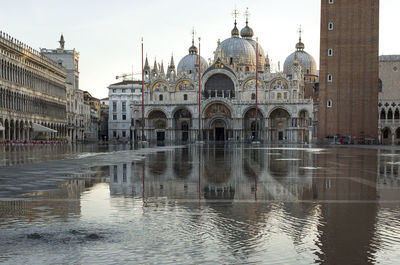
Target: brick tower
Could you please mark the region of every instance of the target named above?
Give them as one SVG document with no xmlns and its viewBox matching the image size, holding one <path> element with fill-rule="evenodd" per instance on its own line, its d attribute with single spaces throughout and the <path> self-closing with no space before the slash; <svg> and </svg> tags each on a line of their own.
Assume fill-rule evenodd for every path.
<svg viewBox="0 0 400 265">
<path fill-rule="evenodd" d="M 379 68 L 379 0 L 321 0 L 321 29 L 320 52 L 320 76 L 318 118 L 318 138 L 321 139 L 338 134 L 349 136 L 365 136 L 377 139 L 378 131 L 378 90 Z"/>
</svg>

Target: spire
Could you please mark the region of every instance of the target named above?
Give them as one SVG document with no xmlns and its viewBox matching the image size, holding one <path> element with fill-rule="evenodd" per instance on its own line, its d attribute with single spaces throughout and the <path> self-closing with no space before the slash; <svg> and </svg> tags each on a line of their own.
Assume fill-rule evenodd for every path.
<svg viewBox="0 0 400 265">
<path fill-rule="evenodd" d="M 63 34 L 61 34 L 60 41 L 59 40 L 60 46 L 60 47 L 63 51 L 65 44 L 65 42 Z"/>
<path fill-rule="evenodd" d="M 144 69 L 150 69 L 148 61 L 147 55 L 146 53 L 145 66 L 144 64 Z"/>
<path fill-rule="evenodd" d="M 154 73 L 158 73 L 158 68 L 156 60 L 156 58 L 155 58 L 153 70 Z"/>
<path fill-rule="evenodd" d="M 236 22 L 238 15 L 239 17 L 239 12 L 236 7 L 235 5 L 235 8 L 233 12 L 232 13 L 233 17 L 235 18 L 234 27 L 231 32 L 231 36 L 234 37 L 239 37 L 239 30 L 237 28 L 237 20 Z"/>
<path fill-rule="evenodd" d="M 171 58 L 171 59 L 169 67 L 171 68 L 175 68 L 174 60 L 173 55 L 172 53 Z"/>
<path fill-rule="evenodd" d="M 305 47 L 304 43 L 302 43 L 301 39 L 303 31 L 301 25 L 300 26 L 298 30 L 299 36 L 299 41 L 296 45 L 296 50 L 298 51 L 302 51 L 306 48 Z"/>
<path fill-rule="evenodd" d="M 163 63 L 163 61 L 161 61 L 160 72 L 161 76 L 163 76 L 164 78 L 165 75 Z"/>
<path fill-rule="evenodd" d="M 189 54 L 197 54 L 197 50 L 198 52 L 196 45 L 195 47 L 194 42 L 195 30 L 193 26 L 192 33 L 192 45 L 189 49 Z"/>
</svg>

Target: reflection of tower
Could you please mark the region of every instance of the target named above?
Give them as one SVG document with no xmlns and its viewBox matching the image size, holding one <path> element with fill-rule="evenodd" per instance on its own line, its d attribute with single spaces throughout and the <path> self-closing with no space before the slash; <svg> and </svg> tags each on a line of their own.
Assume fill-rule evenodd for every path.
<svg viewBox="0 0 400 265">
<path fill-rule="evenodd" d="M 319 240 L 318 244 L 321 250 L 319 257 L 326 264 L 369 264 L 370 257 L 374 255 L 374 247 L 372 243 L 374 236 L 376 224 L 377 206 L 375 201 L 377 200 L 376 180 L 377 164 L 377 151 L 364 149 L 362 155 L 358 155 L 354 149 L 341 149 L 339 154 L 335 153 L 329 154 L 320 154 L 318 157 L 318 167 L 320 168 L 317 173 L 317 180 L 316 184 L 318 193 L 316 199 L 330 202 L 321 204 L 321 216 L 319 230 Z M 338 166 L 332 171 L 327 172 L 327 168 L 332 168 L 332 164 Z"/>
</svg>

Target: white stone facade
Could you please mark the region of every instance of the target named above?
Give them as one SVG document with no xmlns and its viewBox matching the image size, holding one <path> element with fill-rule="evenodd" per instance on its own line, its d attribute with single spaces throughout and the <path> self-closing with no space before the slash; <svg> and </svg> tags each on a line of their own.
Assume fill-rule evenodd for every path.
<svg viewBox="0 0 400 265">
<path fill-rule="evenodd" d="M 133 103 L 141 101 L 141 82 L 137 81 L 124 80 L 124 81 L 117 83 L 113 84 L 108 87 L 109 91 L 109 96 L 108 100 L 109 108 L 108 136 L 109 140 L 126 141 L 131 141 L 133 136 L 131 133 L 132 118 L 138 115 L 137 110 L 135 111 L 132 110 Z"/>
<path fill-rule="evenodd" d="M 66 73 L 65 69 L 60 66 L 27 45 L 0 31 L 0 139 L 9 140 L 32 140 L 39 136 L 49 138 L 62 137 L 66 135 L 66 87 L 65 83 Z M 48 132 L 43 135 L 34 131 L 34 124 L 38 124 L 50 128 L 58 132 Z"/>
<path fill-rule="evenodd" d="M 84 103 L 84 97 L 83 90 L 79 90 L 79 54 L 75 49 L 69 50 L 63 48 L 65 43 L 64 38 L 61 34 L 60 47 L 56 49 L 41 49 L 41 53 L 52 60 L 60 66 L 64 68 L 67 74 L 66 82 L 67 84 L 67 105 L 68 135 L 73 142 L 85 140 L 85 134 L 90 134 L 90 108 L 86 107 Z"/>
<path fill-rule="evenodd" d="M 400 55 L 389 55 L 387 56 L 380 56 L 380 62 L 379 73 L 380 77 L 379 110 L 379 121 L 378 125 L 379 131 L 379 139 L 381 144 L 400 144 Z"/>
</svg>

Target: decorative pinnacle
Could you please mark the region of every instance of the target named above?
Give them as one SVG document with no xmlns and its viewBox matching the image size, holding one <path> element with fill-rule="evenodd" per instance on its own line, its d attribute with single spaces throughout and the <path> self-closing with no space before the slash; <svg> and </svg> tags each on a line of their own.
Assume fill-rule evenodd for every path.
<svg viewBox="0 0 400 265">
<path fill-rule="evenodd" d="M 251 14 L 250 15 L 249 11 L 247 6 L 246 11 L 244 14 L 245 19 L 246 17 L 246 26 L 248 23 L 248 19 Z"/>
</svg>

